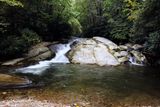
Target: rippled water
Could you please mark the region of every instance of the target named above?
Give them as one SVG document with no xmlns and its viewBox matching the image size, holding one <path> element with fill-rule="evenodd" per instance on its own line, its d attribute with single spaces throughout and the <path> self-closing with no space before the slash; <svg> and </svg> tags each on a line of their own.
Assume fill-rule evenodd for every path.
<svg viewBox="0 0 160 107">
<path fill-rule="evenodd" d="M 15 75 L 25 76 L 32 80 L 34 85 L 39 85 L 43 87 L 36 88 L 20 89 L 16 89 L 6 90 L 9 94 L 4 98 L 8 99 L 11 96 L 31 97 L 35 97 L 35 98 L 44 100 L 44 99 L 52 101 L 66 103 L 66 104 L 81 103 L 79 104 L 85 103 L 89 107 L 115 107 L 120 106 L 124 107 L 133 106 L 156 106 L 160 105 L 160 76 L 158 72 L 158 69 L 146 67 L 130 66 L 121 66 L 115 67 L 109 66 L 105 67 L 101 67 L 94 65 L 84 65 L 62 64 L 54 64 L 40 75 L 26 74 L 22 74 L 18 73 Z"/>
</svg>

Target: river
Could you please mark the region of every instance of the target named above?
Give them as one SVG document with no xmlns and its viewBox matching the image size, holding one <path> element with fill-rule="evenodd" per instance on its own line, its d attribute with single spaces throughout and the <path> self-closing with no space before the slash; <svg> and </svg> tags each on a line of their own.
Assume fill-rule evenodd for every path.
<svg viewBox="0 0 160 107">
<path fill-rule="evenodd" d="M 119 106 L 123 107 L 148 106 L 155 107 L 160 105 L 160 76 L 158 72 L 158 69 L 149 67 L 136 66 L 130 65 L 124 65 L 115 67 L 109 66 L 100 67 L 96 65 L 89 65 L 67 64 L 53 64 L 42 73 L 38 75 L 33 74 L 29 73 L 14 73 L 15 69 L 8 70 L 9 73 L 13 73 L 19 76 L 26 77 L 32 81 L 32 86 L 27 88 L 13 89 L 0 89 L 0 100 L 16 99 L 27 98 L 34 98 L 40 100 L 47 100 L 53 102 L 67 104 L 81 104 L 79 105 L 85 104 L 86 107 L 115 107 Z"/>
</svg>

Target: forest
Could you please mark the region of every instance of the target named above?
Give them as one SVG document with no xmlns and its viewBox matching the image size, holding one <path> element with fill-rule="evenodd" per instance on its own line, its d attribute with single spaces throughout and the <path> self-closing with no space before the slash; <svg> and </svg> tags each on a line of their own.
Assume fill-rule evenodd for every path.
<svg viewBox="0 0 160 107">
<path fill-rule="evenodd" d="M 143 52 L 151 59 L 150 61 L 153 65 L 157 65 L 160 58 L 160 13 L 159 15 L 160 7 L 160 0 L 0 0 L 0 49 L 0 59 L 5 60 L 20 57 L 32 46 L 43 41 L 60 41 L 74 37 L 81 37 L 86 38 L 95 36 L 99 36 L 107 38 L 111 40 L 117 44 L 134 43 L 143 44 L 144 46 Z"/>
</svg>

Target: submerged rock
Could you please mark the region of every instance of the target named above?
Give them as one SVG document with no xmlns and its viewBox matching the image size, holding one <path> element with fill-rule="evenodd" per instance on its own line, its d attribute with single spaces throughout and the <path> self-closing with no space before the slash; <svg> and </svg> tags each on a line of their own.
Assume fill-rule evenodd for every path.
<svg viewBox="0 0 160 107">
<path fill-rule="evenodd" d="M 0 88 L 7 87 L 11 87 L 9 86 L 13 87 L 25 85 L 32 83 L 28 80 L 17 76 L 14 76 L 6 74 L 0 74 Z"/>
</svg>

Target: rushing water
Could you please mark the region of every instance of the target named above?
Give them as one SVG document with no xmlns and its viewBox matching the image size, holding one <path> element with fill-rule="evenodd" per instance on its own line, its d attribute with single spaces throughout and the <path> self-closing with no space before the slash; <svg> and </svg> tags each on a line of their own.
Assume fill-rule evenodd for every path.
<svg viewBox="0 0 160 107">
<path fill-rule="evenodd" d="M 129 106 L 156 106 L 160 105 L 160 80 L 157 69 L 147 67 L 131 66 L 126 66 L 110 67 L 112 66 L 101 67 L 94 65 L 84 65 L 62 64 L 51 64 L 50 67 L 45 70 L 41 75 L 37 75 L 28 73 L 27 74 L 21 73 L 16 73 L 16 75 L 24 76 L 28 78 L 33 81 L 33 85 L 38 86 L 38 85 L 42 86 L 37 88 L 19 89 L 13 89 L 7 91 L 8 95 L 5 95 L 5 100 L 12 96 L 28 97 L 33 97 L 39 99 L 45 100 L 49 100 L 55 102 L 60 102 L 68 104 L 79 103 L 84 103 L 88 105 L 88 107 L 112 107 L 110 106 L 116 107 L 119 105 L 128 107 Z M 1 100 L 3 97 L 3 95 L 0 95 Z"/>
</svg>

